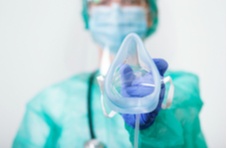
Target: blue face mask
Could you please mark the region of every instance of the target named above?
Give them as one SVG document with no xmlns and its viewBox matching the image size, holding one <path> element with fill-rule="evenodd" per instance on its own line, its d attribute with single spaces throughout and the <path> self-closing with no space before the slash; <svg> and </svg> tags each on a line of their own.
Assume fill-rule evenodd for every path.
<svg viewBox="0 0 227 148">
<path fill-rule="evenodd" d="M 126 7 L 122 7 L 117 4 L 113 4 L 110 6 L 98 6 L 91 8 L 90 14 L 89 25 L 92 36 L 95 42 L 102 48 L 106 48 L 110 50 L 110 52 L 116 54 L 122 42 L 126 36 L 130 33 L 135 33 L 141 37 L 141 38 L 145 38 L 146 33 L 147 29 L 146 16 L 146 12 L 144 8 L 136 6 Z"/>
</svg>

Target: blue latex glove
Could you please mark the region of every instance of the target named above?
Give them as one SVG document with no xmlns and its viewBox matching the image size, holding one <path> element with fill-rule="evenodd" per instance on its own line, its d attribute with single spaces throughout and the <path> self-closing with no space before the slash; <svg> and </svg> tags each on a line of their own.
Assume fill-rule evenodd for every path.
<svg viewBox="0 0 227 148">
<path fill-rule="evenodd" d="M 142 78 L 136 78 L 130 66 L 125 64 L 120 69 L 122 82 L 123 88 L 122 86 L 121 94 L 126 97 L 141 97 L 145 96 L 149 94 L 154 90 L 153 87 L 142 86 L 140 85 L 139 87 L 139 84 L 144 82 L 148 83 L 152 83 L 152 76 L 149 74 L 144 75 Z M 161 105 L 164 97 L 165 91 L 165 86 L 163 83 L 161 86 L 161 90 L 159 100 L 159 102 L 155 110 L 149 113 L 143 114 L 141 114 L 140 121 L 140 129 L 145 129 L 152 125 L 161 108 Z M 154 61 L 158 69 L 161 76 L 163 76 L 168 67 L 168 64 L 165 60 L 161 59 L 154 59 Z M 132 127 L 135 128 L 136 115 L 132 114 L 121 114 L 123 118 L 126 123 L 127 124 Z"/>
</svg>

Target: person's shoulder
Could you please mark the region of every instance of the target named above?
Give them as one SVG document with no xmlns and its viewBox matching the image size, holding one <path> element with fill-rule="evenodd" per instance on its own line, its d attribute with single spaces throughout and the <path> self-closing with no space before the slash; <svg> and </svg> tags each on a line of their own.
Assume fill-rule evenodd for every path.
<svg viewBox="0 0 227 148">
<path fill-rule="evenodd" d="M 92 73 L 79 73 L 81 74 L 77 74 L 67 79 L 57 83 L 53 85 L 46 89 L 46 91 L 52 91 L 57 89 L 57 90 L 59 89 L 65 92 L 72 90 L 74 91 L 80 89 L 84 89 L 82 88 L 87 87 L 88 83 L 88 80 L 91 74 Z"/>
<path fill-rule="evenodd" d="M 200 80 L 199 79 L 198 75 L 195 74 L 191 72 L 185 71 L 167 71 L 165 75 L 168 76 L 169 76 L 175 81 L 187 81 L 196 83 Z"/>
<path fill-rule="evenodd" d="M 33 98 L 27 103 L 27 107 L 37 111 L 39 111 L 47 109 L 49 110 L 51 107 L 59 108 L 60 109 L 67 100 L 73 97 L 80 97 L 80 95 L 85 94 L 88 86 L 88 80 L 91 73 L 79 73 L 81 74 L 77 74 L 67 79 L 52 85 L 51 86 L 46 88 L 40 92 Z"/>
<path fill-rule="evenodd" d="M 165 76 L 169 76 L 172 78 L 175 89 L 174 94 L 174 99 L 173 106 L 179 106 L 177 105 L 184 106 L 188 106 L 188 105 L 201 107 L 203 103 L 200 96 L 199 79 L 199 77 L 195 74 L 190 72 L 184 71 L 168 71 Z"/>
<path fill-rule="evenodd" d="M 49 95 L 57 93 L 57 94 L 61 96 L 61 94 L 69 94 L 73 91 L 74 92 L 79 90 L 79 91 L 87 87 L 88 83 L 88 80 L 91 73 L 79 73 L 81 74 L 77 74 L 69 78 L 52 85 L 49 87 L 45 89 L 40 93 L 42 94 Z"/>
<path fill-rule="evenodd" d="M 190 72 L 184 71 L 167 71 L 166 75 L 164 76 L 170 76 L 172 78 L 173 82 L 176 87 L 180 87 L 182 89 L 186 91 L 186 90 L 191 92 L 195 94 L 196 93 L 200 93 L 198 92 L 199 90 L 199 77 L 195 74 Z"/>
<path fill-rule="evenodd" d="M 194 91 L 195 90 L 199 91 L 199 79 L 198 75 L 195 74 L 190 72 L 184 71 L 167 71 L 166 75 L 164 76 L 170 76 L 172 78 L 174 85 L 180 85 L 183 89 L 184 87 Z"/>
</svg>

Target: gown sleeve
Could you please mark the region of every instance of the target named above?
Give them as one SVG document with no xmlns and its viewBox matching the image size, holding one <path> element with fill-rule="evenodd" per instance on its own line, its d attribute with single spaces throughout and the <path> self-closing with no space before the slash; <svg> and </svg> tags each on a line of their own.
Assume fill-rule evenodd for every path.
<svg viewBox="0 0 227 148">
<path fill-rule="evenodd" d="M 29 102 L 26 107 L 26 111 L 15 138 L 12 147 L 15 148 L 33 148 L 40 147 L 38 148 L 50 147 L 54 147 L 55 142 L 54 141 L 54 140 L 58 134 L 59 130 L 56 127 L 52 121 L 44 111 L 43 112 L 42 100 L 45 99 L 45 95 L 41 94 L 40 94 Z"/>
<path fill-rule="evenodd" d="M 139 139 L 139 147 L 146 148 L 168 148 L 172 147 L 177 148 L 177 147 L 190 148 L 203 148 L 207 147 L 202 131 L 200 126 L 199 113 L 203 104 L 203 103 L 200 97 L 198 78 L 196 75 L 190 73 L 180 72 L 173 73 L 166 73 L 171 76 L 175 87 L 174 98 L 172 105 L 169 109 L 161 110 L 156 118 L 154 123 L 148 129 L 140 130 Z M 125 124 L 125 129 L 129 132 L 131 144 L 135 143 L 134 142 L 134 129 L 129 126 Z M 166 89 L 168 91 L 168 85 Z"/>
</svg>

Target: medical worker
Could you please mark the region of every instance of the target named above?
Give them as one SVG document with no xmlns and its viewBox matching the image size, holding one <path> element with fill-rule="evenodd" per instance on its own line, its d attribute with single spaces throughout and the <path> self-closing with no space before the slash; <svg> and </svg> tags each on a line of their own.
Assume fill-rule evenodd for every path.
<svg viewBox="0 0 227 148">
<path fill-rule="evenodd" d="M 129 114 L 118 114 L 112 119 L 104 117 L 100 102 L 100 90 L 96 78 L 101 71 L 98 70 L 94 72 L 78 74 L 62 82 L 56 84 L 42 91 L 29 102 L 26 107 L 26 112 L 20 126 L 13 143 L 13 148 L 44 148 L 42 147 L 52 148 L 56 147 L 69 148 L 75 147 L 77 148 L 93 146 L 99 147 L 116 148 L 126 148 L 133 147 L 134 139 L 135 115 Z M 167 61 L 160 59 L 153 59 L 161 76 L 170 76 L 173 80 L 175 88 L 173 101 L 171 107 L 167 109 L 162 109 L 161 106 L 164 96 L 167 87 L 162 83 L 158 106 L 152 112 L 141 115 L 140 124 L 139 147 L 146 148 L 163 148 L 167 147 L 200 148 L 207 147 L 201 130 L 199 116 L 203 103 L 200 97 L 198 77 L 191 73 L 180 71 L 166 71 L 168 66 Z M 157 27 L 158 21 L 158 14 L 156 0 L 83 0 L 83 13 L 82 13 L 86 28 L 90 31 L 93 38 L 98 47 L 97 52 L 100 52 L 100 59 L 104 50 L 110 51 L 112 58 L 116 54 L 122 42 L 126 35 L 133 32 L 137 34 L 144 40 L 154 33 Z M 125 89 L 129 96 L 144 96 L 152 90 L 140 88 L 136 91 L 129 91 L 129 87 L 134 87 L 128 85 Z M 127 75 L 127 72 L 132 70 L 129 66 L 124 66 L 121 72 L 123 82 L 132 77 Z M 140 81 L 148 81 L 145 78 Z"/>
</svg>

